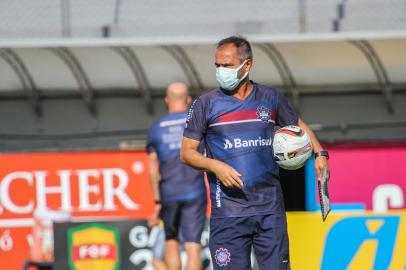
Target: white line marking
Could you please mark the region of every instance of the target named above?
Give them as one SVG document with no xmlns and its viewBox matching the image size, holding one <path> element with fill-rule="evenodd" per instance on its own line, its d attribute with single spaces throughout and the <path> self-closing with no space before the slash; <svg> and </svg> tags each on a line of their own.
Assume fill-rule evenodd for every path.
<svg viewBox="0 0 406 270">
<path fill-rule="evenodd" d="M 29 227 L 34 225 L 34 220 L 31 218 L 20 218 L 18 219 L 1 219 L 0 222 L 0 229 L 1 227 L 5 228 L 20 227 Z"/>
<path fill-rule="evenodd" d="M 224 125 L 235 124 L 241 123 L 254 122 L 260 122 L 263 120 L 257 119 L 250 119 L 246 120 L 242 120 L 234 121 L 225 122 L 210 124 L 209 127 L 216 126 Z M 268 122 L 276 123 L 275 122 L 274 120 L 268 120 Z"/>
<path fill-rule="evenodd" d="M 28 227 L 32 227 L 34 224 L 34 219 L 32 218 L 16 218 L 14 219 L 0 219 L 0 228 L 9 228 Z M 117 216 L 81 216 L 77 217 L 73 217 L 69 220 L 65 221 L 68 222 L 68 221 L 75 222 L 85 222 L 90 221 L 94 222 L 105 221 L 115 221 L 120 220 L 127 219 L 127 217 Z"/>
</svg>

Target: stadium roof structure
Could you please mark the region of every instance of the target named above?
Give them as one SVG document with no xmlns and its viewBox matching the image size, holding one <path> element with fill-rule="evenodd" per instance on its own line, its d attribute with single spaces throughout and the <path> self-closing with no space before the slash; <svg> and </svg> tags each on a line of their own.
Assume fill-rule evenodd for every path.
<svg viewBox="0 0 406 270">
<path fill-rule="evenodd" d="M 195 94 L 216 87 L 213 60 L 214 46 L 218 38 L 187 37 L 172 39 L 131 39 L 127 38 L 95 39 L 61 39 L 0 41 L 0 95 L 25 94 L 31 101 L 36 111 L 40 110 L 39 96 L 43 92 L 51 95 L 71 91 L 79 91 L 91 111 L 93 91 L 133 91 L 143 96 L 148 110 L 152 94 L 166 88 L 168 83 L 178 80 L 188 82 Z M 406 32 L 385 32 L 381 34 L 366 33 L 286 35 L 274 36 L 252 36 L 248 39 L 253 43 L 254 57 L 254 67 L 250 78 L 265 84 L 276 86 L 295 96 L 303 94 L 327 94 L 337 92 L 381 91 L 384 103 L 388 110 L 393 110 L 393 91 L 406 89 Z"/>
<path fill-rule="evenodd" d="M 142 97 L 145 111 L 150 114 L 154 111 L 153 101 L 155 97 L 163 97 L 165 86 L 174 81 L 183 81 L 189 83 L 194 97 L 217 86 L 214 74 L 214 49 L 219 37 L 203 38 L 189 36 L 184 38 L 131 39 L 126 38 L 9 40 L 0 42 L 0 100 L 6 98 L 27 98 L 32 106 L 32 111 L 39 116 L 43 113 L 42 98 L 61 98 L 80 95 L 90 114 L 97 114 L 95 107 L 95 99 L 99 96 L 132 95 Z M 406 121 L 400 101 L 394 98 L 395 93 L 406 93 L 406 32 L 396 32 L 366 33 L 296 34 L 292 35 L 248 36 L 253 45 L 254 55 L 254 65 L 250 76 L 253 80 L 271 86 L 276 86 L 291 98 L 293 105 L 300 111 L 309 112 L 308 104 L 303 105 L 303 97 L 325 97 L 337 95 L 348 95 L 369 94 L 382 96 L 380 104 L 370 105 L 383 107 L 388 117 L 375 123 L 366 122 L 365 126 L 406 125 Z M 330 129 L 347 129 L 350 124 L 337 121 Z M 339 113 L 343 108 L 338 108 L 335 113 Z"/>
</svg>

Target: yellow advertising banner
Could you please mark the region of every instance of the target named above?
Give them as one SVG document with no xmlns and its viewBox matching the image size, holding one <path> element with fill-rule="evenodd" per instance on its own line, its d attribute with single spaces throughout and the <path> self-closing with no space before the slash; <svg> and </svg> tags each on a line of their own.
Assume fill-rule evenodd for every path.
<svg viewBox="0 0 406 270">
<path fill-rule="evenodd" d="M 320 213 L 293 212 L 288 214 L 288 225 L 290 244 L 291 269 L 300 270 L 312 270 L 316 269 L 329 270 L 406 270 L 406 211 L 391 211 L 384 214 L 357 212 L 345 212 L 331 213 L 325 222 L 322 222 Z"/>
</svg>

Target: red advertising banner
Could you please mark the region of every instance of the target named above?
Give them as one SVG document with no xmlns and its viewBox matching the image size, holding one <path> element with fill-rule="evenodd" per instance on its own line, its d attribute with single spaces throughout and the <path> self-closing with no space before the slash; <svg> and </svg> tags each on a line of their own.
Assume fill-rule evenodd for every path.
<svg viewBox="0 0 406 270">
<path fill-rule="evenodd" d="M 353 209 L 354 210 L 371 210 L 383 212 L 392 209 L 406 209 L 406 203 L 405 199 L 406 191 L 406 172 L 405 168 L 406 154 L 406 144 L 380 144 L 379 145 L 367 144 L 328 145 L 327 148 L 330 154 L 330 158 L 329 162 L 331 171 L 331 178 L 329 182 L 330 198 L 333 204 L 332 209 L 337 210 Z M 318 202 L 318 197 L 315 193 L 316 187 L 316 182 L 314 172 L 314 166 L 310 161 L 306 168 L 307 196 L 307 210 L 316 210 Z"/>
<path fill-rule="evenodd" d="M 86 152 L 52 153 L 10 154 L 0 154 L 0 260 L 5 270 L 13 270 L 22 268 L 23 261 L 29 257 L 29 249 L 32 244 L 32 235 L 33 215 L 34 211 L 52 210 L 70 213 L 73 220 L 112 219 L 123 218 L 145 218 L 153 212 L 152 196 L 148 179 L 147 156 L 145 152 Z"/>
</svg>

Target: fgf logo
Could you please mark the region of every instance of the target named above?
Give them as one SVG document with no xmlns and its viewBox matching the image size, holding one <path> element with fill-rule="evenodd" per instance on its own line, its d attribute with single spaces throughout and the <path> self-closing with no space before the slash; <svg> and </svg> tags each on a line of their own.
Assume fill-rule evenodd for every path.
<svg viewBox="0 0 406 270">
<path fill-rule="evenodd" d="M 121 261 L 120 248 L 120 234 L 118 228 L 95 223 L 90 223 L 92 224 L 83 225 L 69 229 L 68 232 L 68 250 L 70 270 L 77 270 L 96 269 L 105 270 L 119 270 Z"/>
</svg>

